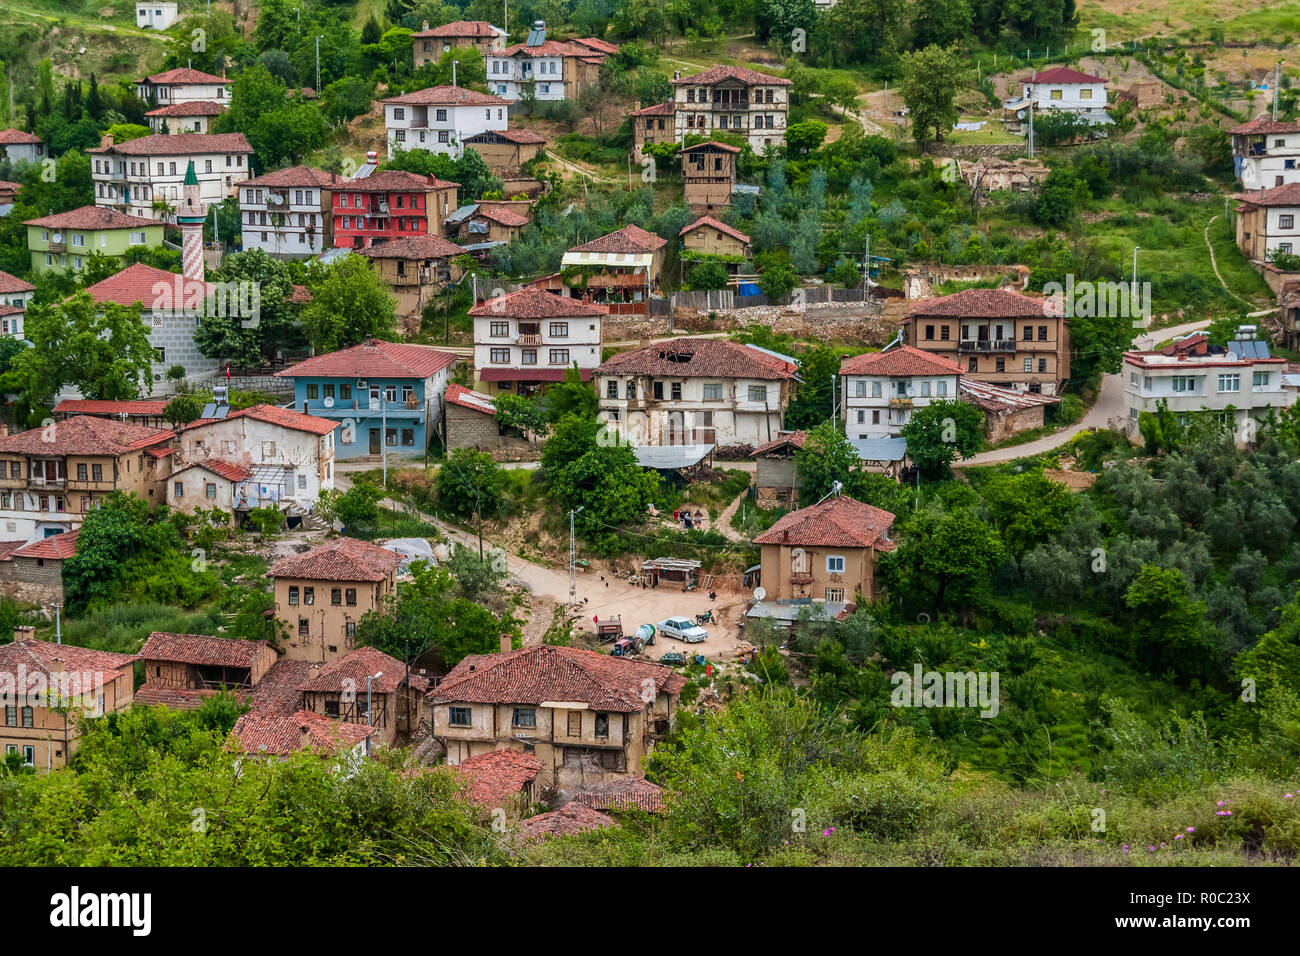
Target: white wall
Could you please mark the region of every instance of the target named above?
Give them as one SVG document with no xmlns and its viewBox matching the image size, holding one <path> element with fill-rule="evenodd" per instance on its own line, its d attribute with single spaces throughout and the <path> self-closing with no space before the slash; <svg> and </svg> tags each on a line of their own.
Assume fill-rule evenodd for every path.
<svg viewBox="0 0 1300 956">
<path fill-rule="evenodd" d="M 1107 108 L 1107 91 L 1104 83 L 1052 83 L 1040 81 L 1033 83 L 1025 83 L 1022 90 L 1022 95 L 1027 98 L 1032 90 L 1035 109 L 1080 111 L 1087 110 L 1103 110 Z M 1054 98 L 1053 93 L 1059 93 L 1059 98 Z"/>
<path fill-rule="evenodd" d="M 280 467 L 295 473 L 292 491 L 287 497 L 305 509 L 313 507 L 322 489 L 333 489 L 334 432 L 324 437 L 241 416 L 194 427 L 181 433 L 181 459 L 187 464 L 214 458 L 251 468 L 267 465 Z M 266 446 L 267 441 L 275 443 L 273 450 Z M 296 476 L 306 476 L 305 484 Z"/>
<path fill-rule="evenodd" d="M 845 422 L 845 434 L 851 438 L 873 438 L 898 436 L 915 408 L 922 408 L 937 400 L 952 400 L 958 397 L 958 375 L 924 376 L 879 376 L 857 375 L 841 376 L 842 396 L 842 412 Z M 911 404 L 907 406 L 891 407 L 891 400 L 901 397 L 910 398 Z M 905 391 L 900 393 L 900 383 Z"/>
<path fill-rule="evenodd" d="M 153 199 L 165 199 L 174 206 L 182 202 L 184 180 L 188 163 L 192 158 L 200 187 L 200 198 L 205 205 L 220 203 L 242 182 L 250 177 L 249 156 L 245 154 L 212 153 L 139 157 L 110 154 L 92 156 L 92 177 L 95 193 L 95 204 L 102 207 L 119 208 L 125 186 L 130 188 L 130 204 L 121 211 L 143 218 L 159 220 L 165 216 L 152 208 Z"/>
<path fill-rule="evenodd" d="M 503 105 L 418 106 L 385 104 L 385 124 L 387 129 L 388 155 L 390 160 L 398 150 L 420 149 L 459 158 L 463 151 L 463 141 L 467 138 L 489 130 L 504 131 L 508 125 L 507 108 Z"/>
<path fill-rule="evenodd" d="M 480 370 L 491 368 L 510 368 L 522 370 L 552 368 L 566 368 L 576 363 L 580 369 L 594 369 L 601 364 L 600 317 L 578 317 L 532 320 L 503 317 L 474 317 L 475 369 Z M 540 325 L 540 345 L 519 345 L 519 321 Z M 568 349 L 568 362 L 551 364 L 549 352 L 553 349 Z M 492 361 L 493 349 L 509 349 L 509 360 L 505 362 Z M 524 365 L 523 354 L 525 349 L 537 351 L 536 365 Z M 567 335 L 561 336 L 552 332 L 552 323 L 567 324 Z M 492 335 L 493 322 L 506 324 L 506 335 Z"/>
</svg>

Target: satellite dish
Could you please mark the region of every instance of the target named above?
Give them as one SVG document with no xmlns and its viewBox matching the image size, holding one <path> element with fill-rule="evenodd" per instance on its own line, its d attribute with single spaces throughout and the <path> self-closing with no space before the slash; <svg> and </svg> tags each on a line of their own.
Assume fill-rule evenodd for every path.
<svg viewBox="0 0 1300 956">
<path fill-rule="evenodd" d="M 324 407 L 329 408 L 333 408 L 335 404 L 335 400 L 333 396 L 326 396 L 323 400 Z"/>
<path fill-rule="evenodd" d="M 756 603 L 761 603 L 766 597 L 766 590 L 761 586 L 754 588 L 753 597 Z"/>
<path fill-rule="evenodd" d="M 284 203 L 286 197 L 283 194 L 271 193 L 268 198 L 271 204 L 278 205 Z"/>
</svg>

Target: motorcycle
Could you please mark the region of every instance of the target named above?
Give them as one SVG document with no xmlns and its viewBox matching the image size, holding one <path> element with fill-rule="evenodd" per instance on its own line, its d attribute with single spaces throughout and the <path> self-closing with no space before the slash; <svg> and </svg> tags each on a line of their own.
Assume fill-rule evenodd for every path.
<svg viewBox="0 0 1300 956">
<path fill-rule="evenodd" d="M 696 615 L 695 616 L 696 623 L 702 625 L 708 623 L 716 623 L 711 609 L 707 611 Z"/>
</svg>

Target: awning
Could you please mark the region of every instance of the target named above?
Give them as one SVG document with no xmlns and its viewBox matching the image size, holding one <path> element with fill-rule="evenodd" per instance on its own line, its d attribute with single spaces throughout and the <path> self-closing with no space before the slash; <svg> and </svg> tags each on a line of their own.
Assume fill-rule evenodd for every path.
<svg viewBox="0 0 1300 956">
<path fill-rule="evenodd" d="M 567 369 L 561 368 L 542 368 L 525 370 L 517 369 L 489 368 L 480 370 L 478 374 L 480 380 L 491 382 L 558 382 L 564 380 Z M 594 369 L 578 369 L 581 381 L 589 381 L 592 377 Z"/>
</svg>

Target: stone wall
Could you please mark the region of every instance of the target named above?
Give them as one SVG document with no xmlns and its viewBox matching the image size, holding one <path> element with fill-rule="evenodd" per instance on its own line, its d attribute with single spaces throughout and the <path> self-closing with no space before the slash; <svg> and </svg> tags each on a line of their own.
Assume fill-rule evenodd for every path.
<svg viewBox="0 0 1300 956">
<path fill-rule="evenodd" d="M 986 413 L 986 436 L 991 444 L 996 444 L 1019 433 L 1029 430 L 1043 427 L 1046 406 L 1033 406 L 1016 411 L 1000 414 Z"/>
<path fill-rule="evenodd" d="M 1026 149 L 1025 144 L 976 144 L 966 145 L 942 143 L 930 143 L 925 150 L 928 155 L 964 159 L 976 159 L 984 157 L 999 157 L 1008 156 L 1024 153 Z"/>
</svg>

